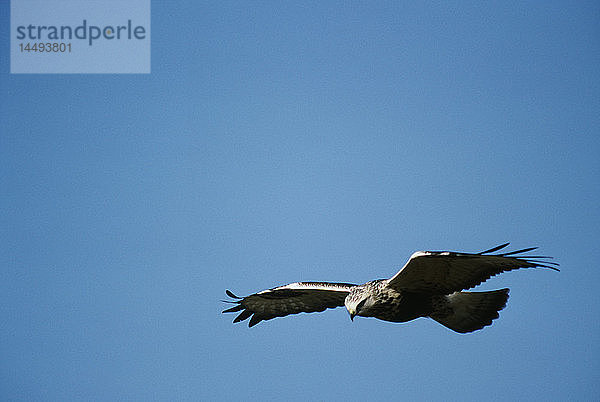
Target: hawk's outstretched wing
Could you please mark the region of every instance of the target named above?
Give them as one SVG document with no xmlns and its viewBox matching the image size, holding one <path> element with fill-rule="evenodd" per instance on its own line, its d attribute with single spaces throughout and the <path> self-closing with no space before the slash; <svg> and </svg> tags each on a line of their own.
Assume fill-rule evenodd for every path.
<svg viewBox="0 0 600 402">
<path fill-rule="evenodd" d="M 543 267 L 559 271 L 554 267 L 560 265 L 546 260 L 552 257 L 529 255 L 522 255 L 536 249 L 536 247 L 504 253 L 490 254 L 506 247 L 509 243 L 475 254 L 441 251 L 423 251 L 414 253 L 404 267 L 393 277 L 389 281 L 388 286 L 397 290 L 443 294 L 449 294 L 476 286 L 493 276 L 500 273 L 521 268 Z"/>
<path fill-rule="evenodd" d="M 243 298 L 238 297 L 228 290 L 226 295 L 239 300 L 227 302 L 237 304 L 233 307 L 225 310 L 222 313 L 243 311 L 234 319 L 234 323 L 245 320 L 250 317 L 249 327 L 256 325 L 261 321 L 303 312 L 321 312 L 328 308 L 333 308 L 344 305 L 344 301 L 351 288 L 357 285 L 345 283 L 307 282 L 298 282 L 262 291 Z"/>
</svg>

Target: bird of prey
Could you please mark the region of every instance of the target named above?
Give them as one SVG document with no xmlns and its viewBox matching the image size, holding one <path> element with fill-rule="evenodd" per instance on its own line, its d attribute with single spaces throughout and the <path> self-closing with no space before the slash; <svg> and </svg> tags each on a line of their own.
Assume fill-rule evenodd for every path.
<svg viewBox="0 0 600 402">
<path fill-rule="evenodd" d="M 236 305 L 222 312 L 226 313 L 242 311 L 232 322 L 239 322 L 250 318 L 249 328 L 261 321 L 303 312 L 321 312 L 328 308 L 345 306 L 352 320 L 355 316 L 372 317 L 391 322 L 405 322 L 421 317 L 429 317 L 446 327 L 459 333 L 470 333 L 489 325 L 499 316 L 498 312 L 504 308 L 508 299 L 509 288 L 480 292 L 469 292 L 463 291 L 478 285 L 497 274 L 517 269 L 542 267 L 558 271 L 558 264 L 547 260 L 553 257 L 524 254 L 533 251 L 536 247 L 509 252 L 491 254 L 507 247 L 507 243 L 476 254 L 444 251 L 416 251 L 403 268 L 391 278 L 371 281 L 361 285 L 346 283 L 312 282 L 299 282 L 264 290 L 243 298 L 237 296 L 227 289 L 226 294 L 234 300 L 224 301 Z"/>
</svg>

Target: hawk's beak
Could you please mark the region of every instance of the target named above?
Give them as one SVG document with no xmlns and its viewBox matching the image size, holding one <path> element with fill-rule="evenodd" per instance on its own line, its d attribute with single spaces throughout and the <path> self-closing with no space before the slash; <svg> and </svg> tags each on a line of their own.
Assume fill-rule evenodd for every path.
<svg viewBox="0 0 600 402">
<path fill-rule="evenodd" d="M 354 317 L 356 316 L 356 312 L 354 311 L 349 311 L 349 313 L 351 321 L 353 321 Z"/>
</svg>

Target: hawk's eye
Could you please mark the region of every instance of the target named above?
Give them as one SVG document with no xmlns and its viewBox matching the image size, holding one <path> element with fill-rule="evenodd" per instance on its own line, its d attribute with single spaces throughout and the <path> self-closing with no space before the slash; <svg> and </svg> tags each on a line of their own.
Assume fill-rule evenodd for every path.
<svg viewBox="0 0 600 402">
<path fill-rule="evenodd" d="M 367 299 L 364 299 L 360 302 L 359 303 L 356 308 L 356 312 L 359 313 L 362 309 L 362 308 L 364 305 Z"/>
</svg>

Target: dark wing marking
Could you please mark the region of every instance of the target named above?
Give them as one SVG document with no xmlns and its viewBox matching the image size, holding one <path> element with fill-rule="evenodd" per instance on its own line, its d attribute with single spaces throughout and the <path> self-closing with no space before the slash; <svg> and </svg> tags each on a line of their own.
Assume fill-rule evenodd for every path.
<svg viewBox="0 0 600 402">
<path fill-rule="evenodd" d="M 249 327 L 256 325 L 261 321 L 303 312 L 321 312 L 328 308 L 333 308 L 344 305 L 344 301 L 351 288 L 357 285 L 345 283 L 307 282 L 298 282 L 262 291 L 243 298 L 238 297 L 228 290 L 226 292 L 228 296 L 236 300 L 227 302 L 237 305 L 222 312 L 224 313 L 242 311 L 234 320 L 233 323 L 245 320 L 250 317 Z"/>
<path fill-rule="evenodd" d="M 471 288 L 478 285 L 491 277 L 500 273 L 521 268 L 531 268 L 540 267 L 552 269 L 558 271 L 558 263 L 546 261 L 552 257 L 522 254 L 536 249 L 536 247 L 498 254 L 490 254 L 506 247 L 510 243 L 507 243 L 476 254 L 441 251 L 423 251 L 414 253 L 404 267 L 393 277 L 389 281 L 388 286 L 394 289 L 430 293 L 447 294 Z"/>
</svg>

